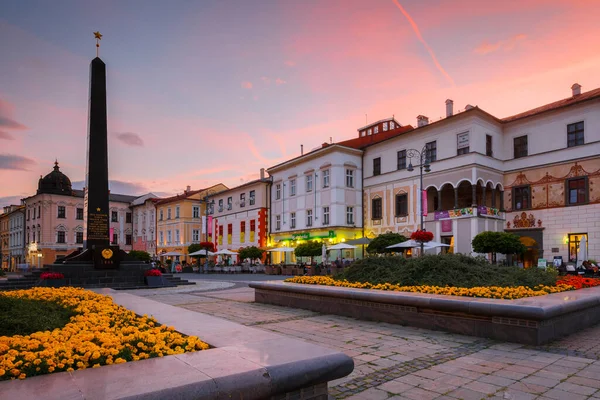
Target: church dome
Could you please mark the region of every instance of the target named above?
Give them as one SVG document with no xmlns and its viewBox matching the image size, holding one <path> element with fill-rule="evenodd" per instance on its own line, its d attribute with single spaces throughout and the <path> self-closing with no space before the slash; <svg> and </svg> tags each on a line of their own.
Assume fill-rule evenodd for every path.
<svg viewBox="0 0 600 400">
<path fill-rule="evenodd" d="M 37 194 L 47 193 L 49 194 L 53 194 L 72 195 L 72 187 L 70 179 L 66 175 L 61 172 L 59 168 L 58 161 L 56 161 L 54 166 L 53 171 L 44 177 L 39 179 Z"/>
</svg>

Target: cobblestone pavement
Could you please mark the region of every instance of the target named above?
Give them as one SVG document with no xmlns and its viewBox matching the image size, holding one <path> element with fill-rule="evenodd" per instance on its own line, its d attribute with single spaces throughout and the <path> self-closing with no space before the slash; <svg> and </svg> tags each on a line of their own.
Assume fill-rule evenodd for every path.
<svg viewBox="0 0 600 400">
<path fill-rule="evenodd" d="M 231 288 L 218 287 L 214 289 L 165 293 L 149 294 L 155 300 L 308 341 L 346 353 L 354 359 L 355 369 L 349 376 L 330 383 L 330 399 L 364 399 L 368 400 L 387 399 L 462 399 L 466 400 L 495 399 L 525 400 L 532 399 L 552 399 L 559 400 L 600 399 L 600 325 L 545 346 L 537 348 L 460 335 L 376 322 L 361 321 L 339 316 L 321 314 L 309 311 L 254 303 L 254 290 L 242 285 Z"/>
</svg>

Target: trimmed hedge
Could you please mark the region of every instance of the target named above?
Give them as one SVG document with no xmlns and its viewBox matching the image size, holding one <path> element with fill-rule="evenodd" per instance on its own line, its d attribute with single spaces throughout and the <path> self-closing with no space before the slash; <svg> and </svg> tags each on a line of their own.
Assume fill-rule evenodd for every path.
<svg viewBox="0 0 600 400">
<path fill-rule="evenodd" d="M 515 267 L 492 265 L 485 259 L 481 257 L 476 258 L 458 254 L 439 254 L 407 259 L 402 257 L 371 257 L 356 261 L 341 274 L 336 276 L 336 279 L 346 279 L 351 282 L 368 282 L 374 284 L 392 283 L 407 286 L 416 286 L 421 285 L 461 287 L 465 288 L 494 286 L 513 287 L 522 286 L 533 288 L 539 285 L 552 286 L 556 284 L 557 275 L 556 271 L 546 271 L 536 268 L 523 269 Z"/>
<path fill-rule="evenodd" d="M 54 329 L 64 327 L 76 313 L 71 309 L 50 301 L 16 298 L 0 295 L 0 336 L 27 335 L 35 332 L 44 331 L 51 331 Z"/>
</svg>

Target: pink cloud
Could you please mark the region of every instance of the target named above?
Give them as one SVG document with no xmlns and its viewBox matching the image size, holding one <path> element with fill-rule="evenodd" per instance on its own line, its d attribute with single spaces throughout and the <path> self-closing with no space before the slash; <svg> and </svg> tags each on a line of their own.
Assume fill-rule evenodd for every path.
<svg viewBox="0 0 600 400">
<path fill-rule="evenodd" d="M 502 49 L 505 51 L 509 51 L 515 48 L 516 45 L 527 38 L 527 35 L 523 34 L 517 34 L 505 40 L 500 40 L 494 43 L 490 43 L 487 41 L 482 42 L 481 44 L 474 49 L 475 54 L 485 55 L 496 51 Z"/>
<path fill-rule="evenodd" d="M 270 78 L 264 76 L 260 78 L 262 79 L 261 80 L 266 84 L 270 84 L 271 80 Z"/>
<path fill-rule="evenodd" d="M 287 60 L 283 63 L 287 66 L 289 67 L 293 67 L 297 64 L 295 62 L 290 60 Z"/>
<path fill-rule="evenodd" d="M 15 140 L 14 136 L 13 136 L 7 132 L 1 131 L 0 132 L 0 139 L 9 140 Z"/>
<path fill-rule="evenodd" d="M 275 81 L 276 84 L 279 85 L 280 85 L 288 83 L 284 80 L 280 78 L 277 78 Z"/>
<path fill-rule="evenodd" d="M 245 89 L 252 89 L 253 85 L 252 82 L 246 81 L 245 81 L 241 83 L 241 87 Z"/>
</svg>

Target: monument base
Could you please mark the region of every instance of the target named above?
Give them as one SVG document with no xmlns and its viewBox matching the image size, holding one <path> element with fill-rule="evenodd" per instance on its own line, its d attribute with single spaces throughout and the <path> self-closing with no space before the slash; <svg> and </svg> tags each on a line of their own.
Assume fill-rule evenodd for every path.
<svg viewBox="0 0 600 400">
<path fill-rule="evenodd" d="M 81 262 L 71 262 L 60 264 L 53 264 L 47 266 L 51 272 L 59 272 L 64 274 L 67 286 L 92 288 L 97 287 L 122 288 L 146 287 L 144 272 L 152 267 L 150 265 L 141 261 L 124 263 L 117 269 L 97 269 L 92 261 Z"/>
</svg>

